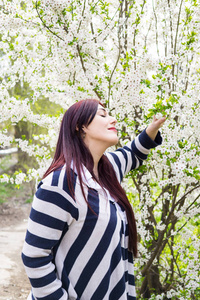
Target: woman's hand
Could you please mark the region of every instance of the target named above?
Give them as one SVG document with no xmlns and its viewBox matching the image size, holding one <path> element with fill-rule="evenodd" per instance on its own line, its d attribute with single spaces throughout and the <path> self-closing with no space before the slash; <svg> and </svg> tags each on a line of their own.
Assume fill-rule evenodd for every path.
<svg viewBox="0 0 200 300">
<path fill-rule="evenodd" d="M 157 134 L 159 129 L 164 123 L 166 119 L 166 117 L 163 117 L 159 119 L 156 118 L 155 115 L 154 115 L 152 123 L 146 128 L 146 132 L 149 137 L 153 140 L 155 140 Z"/>
</svg>

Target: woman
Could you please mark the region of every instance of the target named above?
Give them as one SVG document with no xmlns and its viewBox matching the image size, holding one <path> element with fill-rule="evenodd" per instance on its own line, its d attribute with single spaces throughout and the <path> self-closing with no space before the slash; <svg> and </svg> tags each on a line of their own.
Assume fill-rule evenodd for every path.
<svg viewBox="0 0 200 300">
<path fill-rule="evenodd" d="M 45 174 L 37 189 L 32 206 L 22 256 L 23 262 L 32 287 L 30 299 L 55 300 L 77 299 L 86 300 L 127 300 L 136 299 L 134 279 L 133 256 L 137 256 L 137 235 L 134 215 L 125 193 L 120 184 L 123 178 L 131 169 L 139 167 L 147 156 L 150 150 L 162 142 L 158 131 L 164 122 L 165 118 L 158 120 L 154 118 L 153 122 L 132 142 L 112 153 L 103 154 L 108 147 L 115 145 L 118 141 L 115 118 L 110 116 L 104 107 L 98 100 L 86 99 L 76 103 L 67 110 L 63 118 L 53 162 Z"/>
</svg>

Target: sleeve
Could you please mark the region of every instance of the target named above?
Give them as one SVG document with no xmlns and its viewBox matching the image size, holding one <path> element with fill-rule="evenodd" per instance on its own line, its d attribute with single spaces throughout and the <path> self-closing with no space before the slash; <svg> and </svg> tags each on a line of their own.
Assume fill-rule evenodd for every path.
<svg viewBox="0 0 200 300">
<path fill-rule="evenodd" d="M 26 272 L 29 278 L 32 288 L 32 292 L 35 298 L 36 299 L 49 300 L 47 299 L 56 300 L 68 300 L 68 293 L 62 287 L 62 283 L 57 277 L 54 262 L 53 251 L 57 246 L 60 239 L 64 231 L 67 231 L 72 221 L 78 218 L 78 211 L 73 200 L 67 193 L 56 186 L 50 186 L 41 184 L 34 197 L 31 211 L 28 223 L 28 227 L 22 252 L 22 260 L 24 264 Z"/>
<path fill-rule="evenodd" d="M 162 138 L 159 131 L 154 141 L 148 136 L 145 128 L 145 130 L 140 133 L 133 141 L 128 143 L 122 148 L 120 148 L 113 152 L 110 152 L 106 153 L 106 155 L 111 163 L 116 173 L 119 182 L 121 182 L 123 178 L 130 170 L 138 168 L 143 162 L 143 160 L 147 159 L 147 157 L 152 147 L 153 148 L 154 148 L 162 143 Z"/>
</svg>

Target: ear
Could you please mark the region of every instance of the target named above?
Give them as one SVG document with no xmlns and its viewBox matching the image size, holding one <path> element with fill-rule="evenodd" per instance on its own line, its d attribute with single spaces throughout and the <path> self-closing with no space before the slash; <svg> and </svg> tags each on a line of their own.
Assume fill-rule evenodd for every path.
<svg viewBox="0 0 200 300">
<path fill-rule="evenodd" d="M 86 126 L 83 125 L 81 128 L 82 132 L 85 133 Z"/>
<path fill-rule="evenodd" d="M 76 127 L 76 131 L 79 132 L 81 133 L 79 134 L 85 134 L 85 129 L 87 128 L 83 125 L 79 131 L 79 129 L 77 125 Z"/>
</svg>

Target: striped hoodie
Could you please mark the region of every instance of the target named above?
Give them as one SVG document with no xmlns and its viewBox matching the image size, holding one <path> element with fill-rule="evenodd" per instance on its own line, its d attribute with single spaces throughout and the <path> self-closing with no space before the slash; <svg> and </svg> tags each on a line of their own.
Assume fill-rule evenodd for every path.
<svg viewBox="0 0 200 300">
<path fill-rule="evenodd" d="M 22 259 L 32 287 L 29 299 L 50 300 L 136 300 L 133 259 L 132 253 L 128 249 L 128 228 L 126 214 L 108 192 L 103 190 L 93 179 L 88 170 L 84 166 L 84 174 L 83 179 L 84 189 L 88 204 L 86 202 L 81 191 L 79 179 L 76 173 L 72 171 L 76 201 L 71 197 L 66 176 L 65 167 L 60 170 L 54 171 L 41 181 L 34 197 L 22 254 Z M 105 153 L 111 163 L 120 182 L 127 173 L 132 169 L 139 167 L 147 156 L 150 150 L 160 144 L 162 140 L 159 132 L 154 142 L 150 139 L 144 130 L 135 140 L 113 152 Z M 89 208 L 88 203 L 93 211 Z"/>
</svg>

